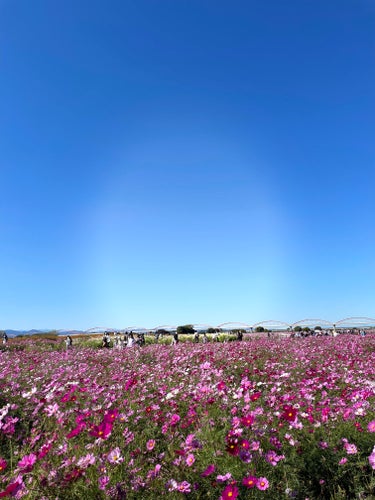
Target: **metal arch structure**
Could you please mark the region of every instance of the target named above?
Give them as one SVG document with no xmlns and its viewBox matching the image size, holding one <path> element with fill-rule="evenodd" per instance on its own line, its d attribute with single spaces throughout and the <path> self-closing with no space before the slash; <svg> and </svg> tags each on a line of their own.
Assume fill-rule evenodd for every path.
<svg viewBox="0 0 375 500">
<path fill-rule="evenodd" d="M 119 329 L 118 331 L 122 333 L 130 332 L 131 331 L 134 333 L 145 333 L 151 330 L 147 329 L 149 328 L 140 327 L 133 325 L 135 326 L 131 326 Z"/>
<path fill-rule="evenodd" d="M 366 328 L 374 327 L 375 325 L 375 320 L 374 318 L 362 317 L 349 317 L 351 318 L 346 318 L 338 321 L 334 324 L 338 328 L 343 328 L 347 327 L 350 328 L 361 327 Z"/>
<path fill-rule="evenodd" d="M 265 321 L 259 322 L 253 325 L 252 328 L 255 329 L 258 327 L 263 327 L 267 329 L 276 330 L 287 330 L 291 327 L 288 323 L 276 320 L 267 320 Z"/>
<path fill-rule="evenodd" d="M 85 330 L 84 332 L 85 334 L 96 333 L 103 333 L 106 331 L 110 332 L 114 332 L 118 330 L 117 329 L 108 327 L 103 327 L 97 326 L 99 327 L 95 327 Z"/>
<path fill-rule="evenodd" d="M 193 324 L 192 326 L 196 331 L 201 332 L 208 330 L 210 328 L 216 329 L 217 327 L 213 326 L 215 325 L 203 324 Z"/>
<path fill-rule="evenodd" d="M 246 330 L 247 329 L 251 329 L 252 327 L 252 325 L 246 323 L 238 322 L 228 322 L 220 324 L 215 328 L 218 328 L 222 330 L 227 330 L 242 329 Z"/>
<path fill-rule="evenodd" d="M 334 323 L 331 322 L 327 320 L 321 319 L 313 319 L 307 318 L 309 319 L 304 319 L 296 322 L 290 325 L 292 329 L 293 328 L 297 326 L 306 327 L 313 327 L 318 326 L 331 329 L 334 328 Z"/>
<path fill-rule="evenodd" d="M 177 326 L 173 325 L 160 325 L 156 327 L 153 329 L 157 329 L 172 330 L 176 330 L 177 328 Z"/>
</svg>

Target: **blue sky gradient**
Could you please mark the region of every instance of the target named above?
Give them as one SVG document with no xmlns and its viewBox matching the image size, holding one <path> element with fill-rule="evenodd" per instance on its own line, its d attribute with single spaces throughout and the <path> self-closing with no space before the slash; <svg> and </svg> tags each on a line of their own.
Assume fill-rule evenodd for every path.
<svg viewBox="0 0 375 500">
<path fill-rule="evenodd" d="M 371 0 L 241 1 L 181 0 L 91 1 L 5 0 L 0 2 L 1 79 L 0 158 L 0 328 L 88 328 L 98 325 L 114 326 L 201 323 L 217 324 L 236 320 L 251 323 L 272 318 L 290 322 L 310 316 L 335 320 L 348 316 L 375 316 L 375 195 L 375 8 Z"/>
</svg>

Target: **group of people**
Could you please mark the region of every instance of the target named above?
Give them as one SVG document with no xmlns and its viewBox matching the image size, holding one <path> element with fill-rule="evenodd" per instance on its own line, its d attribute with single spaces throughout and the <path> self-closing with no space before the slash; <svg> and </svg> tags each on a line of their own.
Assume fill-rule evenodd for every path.
<svg viewBox="0 0 375 500">
<path fill-rule="evenodd" d="M 199 343 L 201 342 L 205 344 L 209 342 L 210 340 L 207 335 L 206 332 L 201 333 L 197 331 L 194 334 L 193 338 L 193 342 L 195 343 Z M 176 331 L 171 335 L 173 336 L 172 345 L 174 345 L 178 344 L 179 340 L 179 336 L 177 332 Z M 236 332 L 236 340 L 241 341 L 243 340 L 243 332 L 240 330 Z M 218 332 L 214 332 L 212 336 L 212 341 L 214 342 L 218 342 L 219 340 Z M 162 338 L 163 334 L 158 333 L 160 332 L 155 332 L 155 339 L 157 344 L 160 338 Z M 201 335 L 202 336 L 202 340 L 200 340 Z"/>
<path fill-rule="evenodd" d="M 358 335 L 362 337 L 365 337 L 367 333 L 365 329 L 356 329 L 338 330 L 334 328 L 333 330 L 319 330 L 317 329 L 304 331 L 304 330 L 296 332 L 292 332 L 290 336 L 292 338 L 305 337 L 309 337 L 313 336 L 315 337 L 328 336 L 337 337 L 338 335 L 345 334 Z"/>
<path fill-rule="evenodd" d="M 103 335 L 102 342 L 102 347 L 109 348 L 111 347 L 111 343 L 113 342 L 113 347 L 117 349 L 122 349 L 126 347 L 140 346 L 144 346 L 146 342 L 145 341 L 145 337 L 144 333 L 140 333 L 134 334 L 132 331 L 121 334 L 121 332 L 114 332 L 112 341 L 111 337 L 110 332 L 106 331 Z"/>
</svg>

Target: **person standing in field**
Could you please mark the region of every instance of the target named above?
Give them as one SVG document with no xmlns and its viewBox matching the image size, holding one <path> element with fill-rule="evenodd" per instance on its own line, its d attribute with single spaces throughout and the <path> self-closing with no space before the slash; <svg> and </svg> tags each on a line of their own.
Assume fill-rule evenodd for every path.
<svg viewBox="0 0 375 500">
<path fill-rule="evenodd" d="M 172 345 L 177 345 L 179 341 L 178 335 L 177 332 L 174 332 L 173 335 Z"/>
<path fill-rule="evenodd" d="M 72 339 L 70 335 L 68 335 L 65 340 L 66 348 L 67 350 L 71 348 L 73 343 Z"/>
<path fill-rule="evenodd" d="M 5 331 L 3 331 L 2 336 L 2 341 L 3 345 L 6 345 L 8 341 L 8 337 Z"/>
<path fill-rule="evenodd" d="M 103 336 L 102 343 L 102 347 L 110 348 L 110 337 L 109 332 L 105 331 Z"/>
<path fill-rule="evenodd" d="M 127 343 L 127 347 L 133 347 L 135 345 L 135 341 L 134 336 L 132 330 L 129 334 Z"/>
</svg>

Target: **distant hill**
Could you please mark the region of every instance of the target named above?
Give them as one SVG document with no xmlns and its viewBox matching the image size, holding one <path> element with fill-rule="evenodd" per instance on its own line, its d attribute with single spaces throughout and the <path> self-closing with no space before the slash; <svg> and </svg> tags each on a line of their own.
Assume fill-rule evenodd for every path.
<svg viewBox="0 0 375 500">
<path fill-rule="evenodd" d="M 8 337 L 16 337 L 20 335 L 30 335 L 51 332 L 57 332 L 58 335 L 69 335 L 82 334 L 86 333 L 84 331 L 74 330 L 57 330 L 59 331 L 48 329 L 41 329 L 21 330 L 5 329 L 6 334 L 7 333 Z"/>
</svg>

